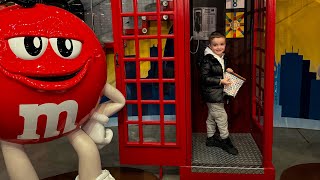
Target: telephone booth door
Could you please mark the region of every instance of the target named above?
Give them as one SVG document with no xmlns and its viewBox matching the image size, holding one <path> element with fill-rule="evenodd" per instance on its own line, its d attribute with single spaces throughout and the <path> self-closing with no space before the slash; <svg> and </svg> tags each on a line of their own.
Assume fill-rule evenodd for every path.
<svg viewBox="0 0 320 180">
<path fill-rule="evenodd" d="M 253 27 L 253 36 L 252 59 L 252 107 L 252 131 L 251 133 L 261 152 L 263 158 L 262 163 L 266 173 L 268 172 L 274 175 L 274 169 L 272 163 L 272 150 L 273 128 L 273 112 L 274 90 L 274 67 L 275 33 L 275 0 L 254 0 Z"/>
<path fill-rule="evenodd" d="M 121 164 L 152 165 L 172 165 L 176 166 L 185 164 L 186 158 L 186 127 L 185 116 L 186 96 L 185 80 L 185 52 L 184 31 L 185 31 L 183 11 L 183 0 L 170 0 L 166 1 L 154 0 L 111 0 L 112 11 L 116 73 L 116 78 L 117 88 L 123 93 L 126 98 L 126 104 L 123 110 L 119 114 L 119 151 Z"/>
</svg>

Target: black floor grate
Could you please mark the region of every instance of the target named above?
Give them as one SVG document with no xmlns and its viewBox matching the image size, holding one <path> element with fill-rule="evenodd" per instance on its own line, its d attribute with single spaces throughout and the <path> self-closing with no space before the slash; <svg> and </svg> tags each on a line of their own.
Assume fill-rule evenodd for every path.
<svg viewBox="0 0 320 180">
<path fill-rule="evenodd" d="M 255 174 L 259 174 L 263 173 L 262 162 L 262 157 L 260 151 L 252 137 L 250 133 L 234 133 L 229 135 L 235 147 L 237 147 L 239 154 L 235 156 L 228 153 L 219 148 L 215 147 L 208 147 L 205 145 L 206 137 L 206 133 L 194 133 L 193 136 L 193 149 L 192 172 L 205 172 L 228 173 Z"/>
</svg>

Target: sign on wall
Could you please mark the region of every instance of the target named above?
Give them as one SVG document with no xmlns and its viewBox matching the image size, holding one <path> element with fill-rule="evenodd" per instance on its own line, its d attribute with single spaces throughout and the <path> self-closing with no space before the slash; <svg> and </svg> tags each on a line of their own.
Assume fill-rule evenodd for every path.
<svg viewBox="0 0 320 180">
<path fill-rule="evenodd" d="M 230 12 L 226 13 L 226 31 L 225 33 L 227 38 L 243 38 L 244 36 L 244 12 Z"/>
<path fill-rule="evenodd" d="M 245 0 L 226 0 L 226 9 L 232 9 L 245 8 Z"/>
<path fill-rule="evenodd" d="M 306 1 L 304 0 L 277 0 L 277 12 L 286 12 L 284 13 L 276 13 L 276 30 L 275 67 L 274 118 L 274 126 L 279 127 L 300 128 L 320 130 L 320 116 L 319 112 L 320 102 L 320 76 L 316 74 L 320 65 L 319 39 L 315 38 L 318 33 L 320 27 L 320 23 L 312 23 L 318 15 L 320 10 L 319 1 L 315 0 Z M 305 24 L 308 24 L 308 33 L 305 33 Z M 288 31 L 288 29 L 294 29 L 294 31 Z M 299 13 L 296 13 L 298 8 Z"/>
</svg>

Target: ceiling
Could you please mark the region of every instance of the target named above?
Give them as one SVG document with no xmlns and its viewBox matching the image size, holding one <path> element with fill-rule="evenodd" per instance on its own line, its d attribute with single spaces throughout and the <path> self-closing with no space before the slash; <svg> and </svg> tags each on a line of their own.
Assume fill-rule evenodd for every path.
<svg viewBox="0 0 320 180">
<path fill-rule="evenodd" d="M 110 0 L 81 0 L 82 3 L 84 7 L 85 11 L 87 11 L 91 9 L 91 4 L 93 8 L 95 6 L 99 4 L 100 4 L 100 3 L 105 1 L 110 2 Z"/>
</svg>

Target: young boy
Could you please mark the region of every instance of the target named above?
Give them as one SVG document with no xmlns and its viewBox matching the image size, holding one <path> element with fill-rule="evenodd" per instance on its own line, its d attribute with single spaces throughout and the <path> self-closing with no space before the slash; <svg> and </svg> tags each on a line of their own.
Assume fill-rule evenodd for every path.
<svg viewBox="0 0 320 180">
<path fill-rule="evenodd" d="M 208 116 L 206 121 L 207 129 L 207 135 L 206 146 L 214 146 L 219 147 L 229 153 L 233 155 L 237 155 L 238 151 L 233 145 L 229 137 L 228 126 L 227 114 L 224 108 L 224 91 L 223 93 L 224 86 L 229 86 L 232 82 L 228 78 L 224 78 L 224 71 L 233 72 L 232 68 L 227 68 L 227 60 L 224 56 L 224 53 L 226 45 L 226 37 L 222 34 L 218 32 L 213 32 L 209 38 L 209 46 L 205 49 L 204 54 L 204 58 L 202 62 L 200 67 L 201 71 L 201 92 L 204 100 L 207 104 L 208 108 Z M 215 135 L 217 125 L 221 136 Z"/>
</svg>

